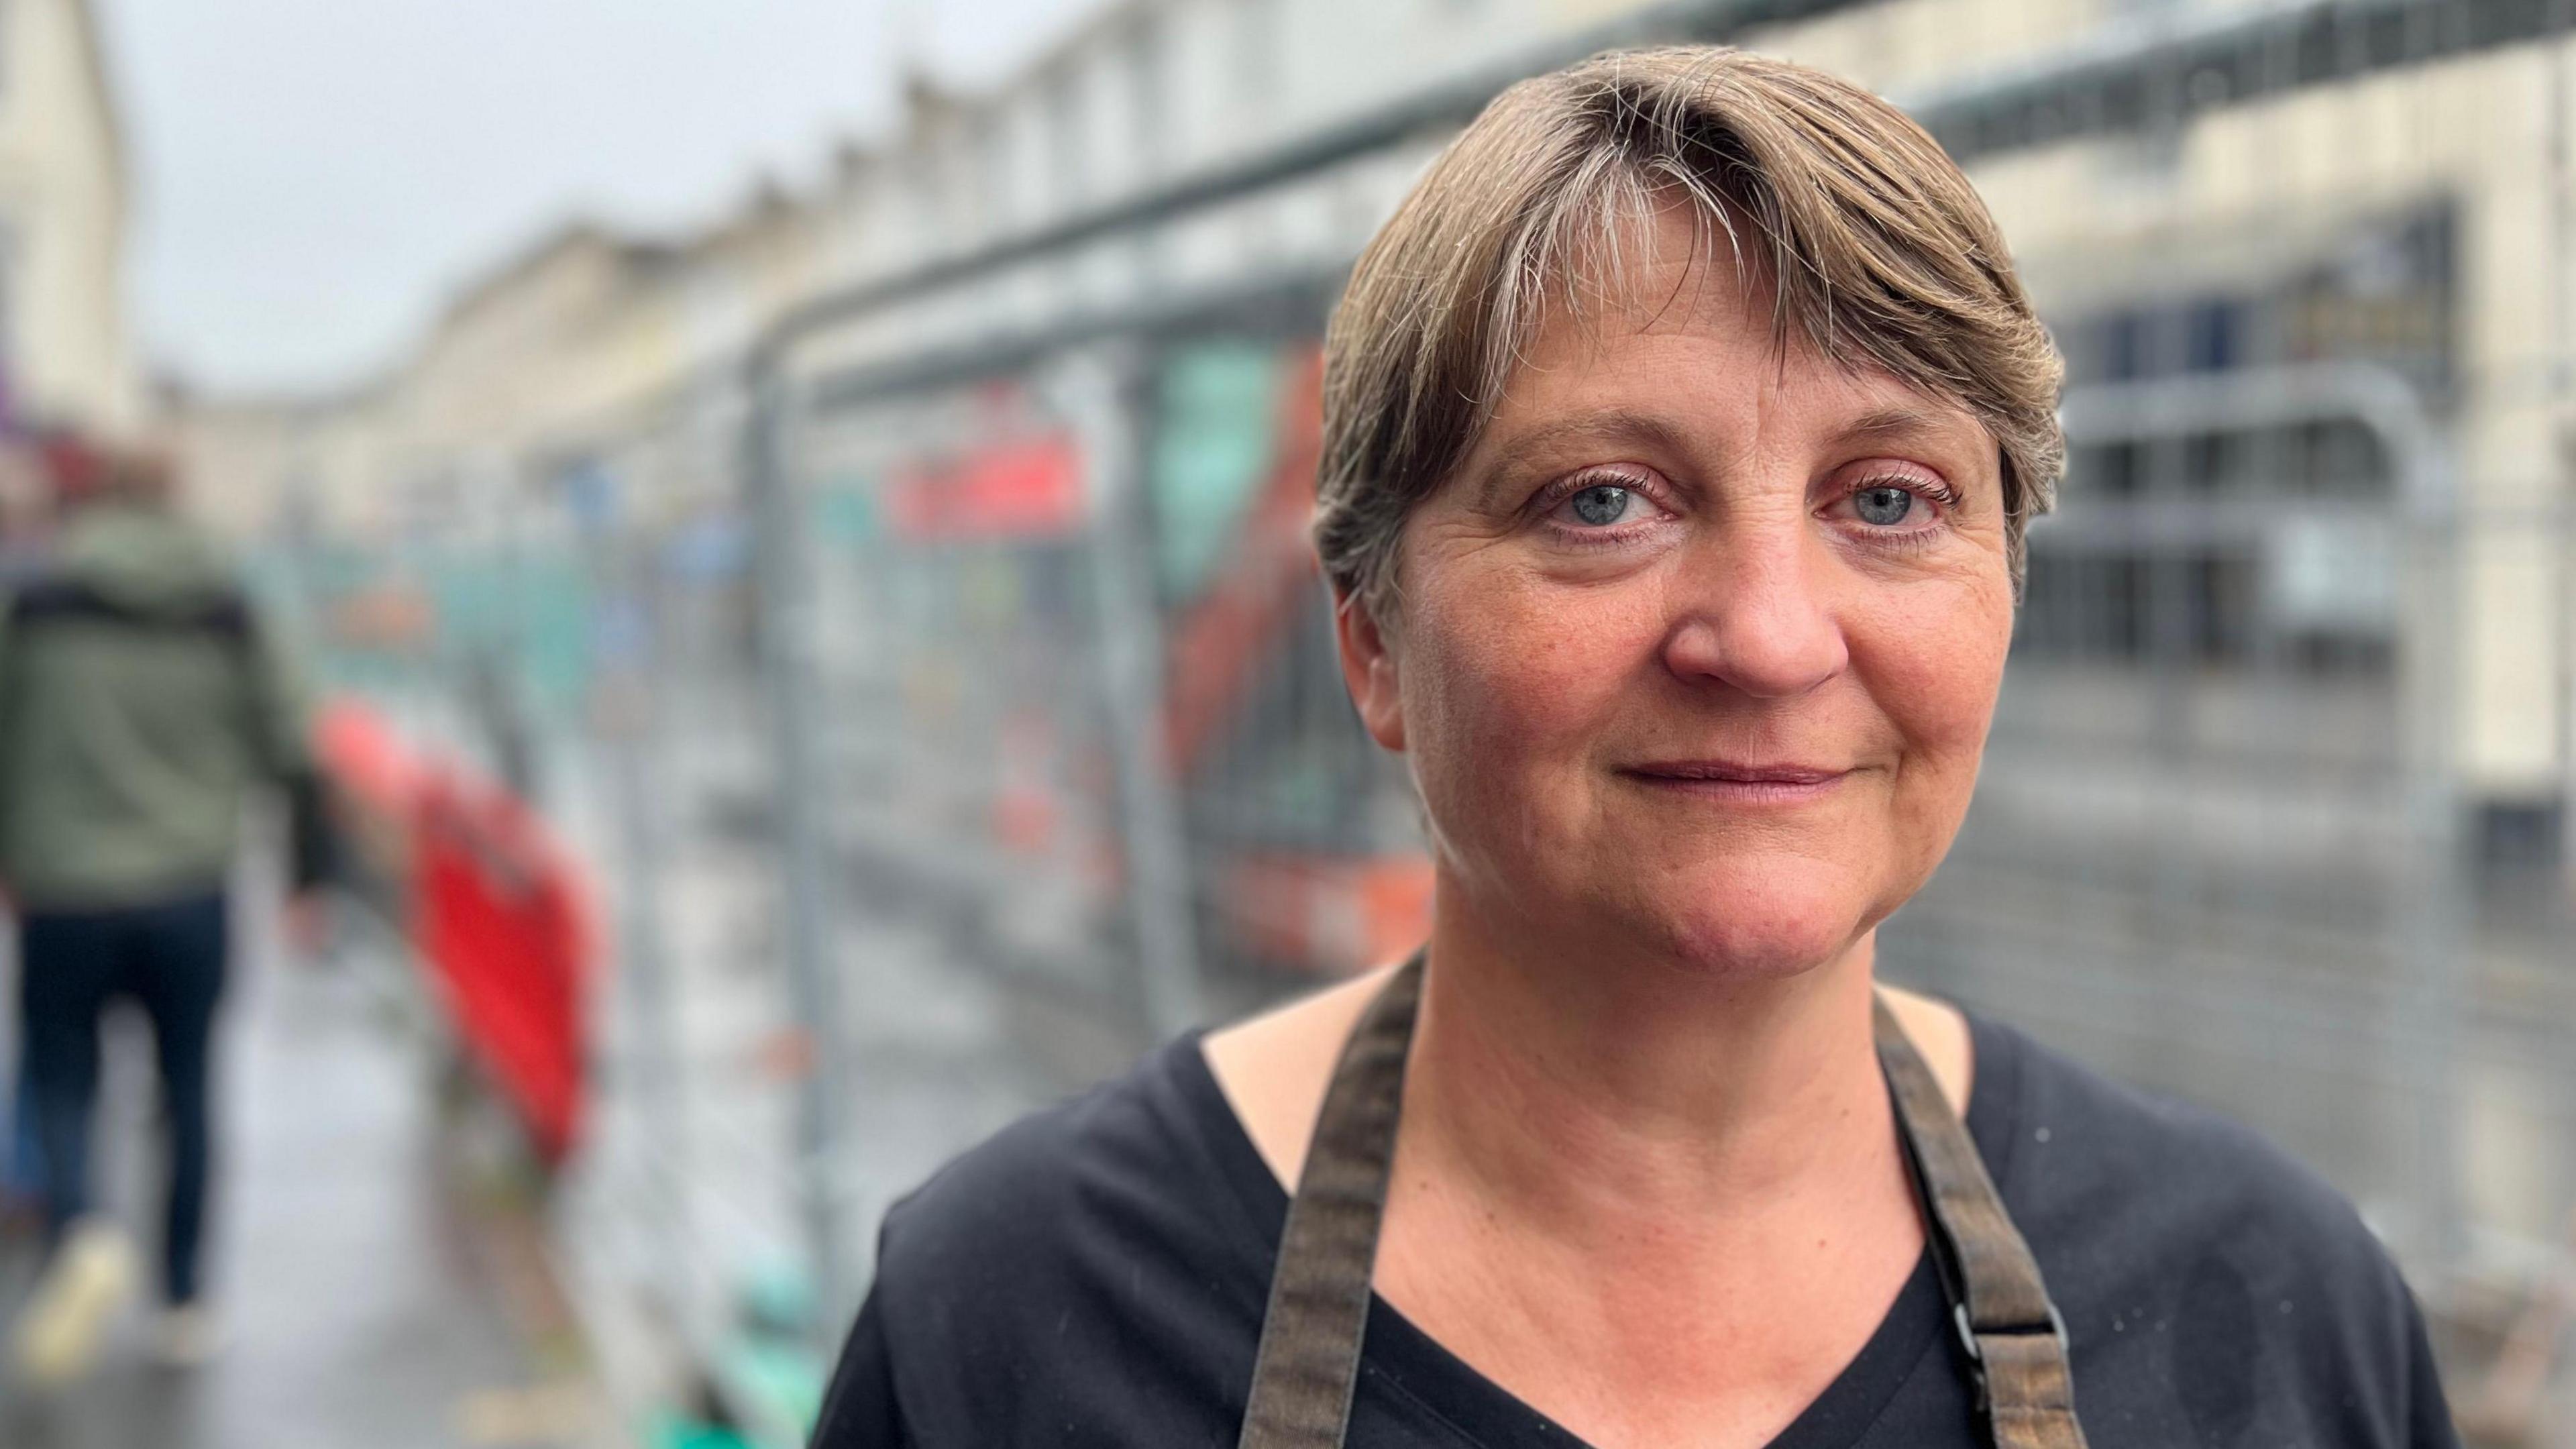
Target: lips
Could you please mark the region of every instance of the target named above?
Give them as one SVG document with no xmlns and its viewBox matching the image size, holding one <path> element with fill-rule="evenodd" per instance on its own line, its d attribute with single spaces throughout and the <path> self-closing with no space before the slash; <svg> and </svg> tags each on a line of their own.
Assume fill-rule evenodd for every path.
<svg viewBox="0 0 2576 1449">
<path fill-rule="evenodd" d="M 1800 763 L 1760 764 L 1720 760 L 1657 761 L 1628 767 L 1622 773 L 1650 780 L 1686 784 L 1803 787 L 1823 786 L 1841 778 L 1850 771 Z"/>
</svg>

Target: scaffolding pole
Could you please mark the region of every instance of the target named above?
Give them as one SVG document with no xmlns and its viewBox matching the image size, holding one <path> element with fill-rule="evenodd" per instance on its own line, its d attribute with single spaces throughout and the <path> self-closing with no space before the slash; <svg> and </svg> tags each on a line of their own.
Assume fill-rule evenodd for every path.
<svg viewBox="0 0 2576 1449">
<path fill-rule="evenodd" d="M 775 783 L 774 803 L 779 845 L 786 973 L 797 1022 L 811 1047 L 799 1088 L 796 1153 L 799 1206 L 818 1288 L 813 1328 L 826 1353 L 856 1301 L 856 1277 L 841 1185 L 849 1075 L 839 972 L 832 943 L 828 844 L 823 821 L 826 770 L 816 733 L 820 712 L 814 661 L 814 608 L 810 564 L 798 500 L 785 458 L 791 391 L 774 355 L 762 350 L 749 368 L 744 467 L 756 534 L 758 625 Z"/>
</svg>

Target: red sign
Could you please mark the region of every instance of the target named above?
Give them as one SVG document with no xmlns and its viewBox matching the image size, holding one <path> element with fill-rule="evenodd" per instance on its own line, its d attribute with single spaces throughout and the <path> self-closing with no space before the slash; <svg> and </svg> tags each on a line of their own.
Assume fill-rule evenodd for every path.
<svg viewBox="0 0 2576 1449">
<path fill-rule="evenodd" d="M 995 445 L 938 465 L 925 467 L 896 479 L 888 491 L 885 510 L 893 532 L 909 540 L 995 539 L 1062 536 L 1080 528 L 1084 516 L 1079 453 L 1071 438 L 1056 435 Z"/>
</svg>

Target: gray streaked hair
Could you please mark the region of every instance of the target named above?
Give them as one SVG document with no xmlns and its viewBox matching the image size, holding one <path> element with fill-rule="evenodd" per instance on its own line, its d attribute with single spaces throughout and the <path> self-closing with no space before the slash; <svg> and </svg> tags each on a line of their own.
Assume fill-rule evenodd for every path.
<svg viewBox="0 0 2576 1449">
<path fill-rule="evenodd" d="M 1579 315 L 1586 291 L 1616 286 L 1625 240 L 1650 235 L 1654 219 L 1678 205 L 1690 210 L 1704 246 L 1724 236 L 1740 278 L 1768 280 L 1779 342 L 1800 341 L 1841 365 L 1879 368 L 1922 393 L 1966 407 L 1999 444 L 2011 572 L 2017 589 L 2024 572 L 2027 521 L 2050 506 L 2065 454 L 2055 411 L 2064 367 L 2019 282 L 1999 232 L 1972 184 L 1926 132 L 1878 96 L 1815 69 L 1726 47 L 1669 47 L 1608 53 L 1507 89 L 1448 147 L 1360 256 L 1328 329 L 1315 543 L 1334 592 L 1382 614 L 1392 603 L 1398 542 L 1411 509 L 1445 481 L 1476 443 L 1557 285 Z"/>
</svg>

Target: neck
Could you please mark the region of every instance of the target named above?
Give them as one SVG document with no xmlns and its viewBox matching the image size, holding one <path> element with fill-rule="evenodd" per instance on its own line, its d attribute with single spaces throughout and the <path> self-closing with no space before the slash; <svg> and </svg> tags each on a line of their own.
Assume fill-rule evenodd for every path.
<svg viewBox="0 0 2576 1449">
<path fill-rule="evenodd" d="M 1661 1238 L 1679 1224 L 1723 1234 L 1730 1224 L 1903 1190 L 1892 1116 L 1871 1039 L 1873 935 L 1865 933 L 1835 958 L 1796 975 L 1747 978 L 1664 960 L 1624 958 L 1516 930 L 1495 930 L 1449 889 L 1437 893 L 1427 981 L 1407 1085 L 1408 1155 L 1438 1176 L 1471 1180 L 1479 1198 L 1552 1235 L 1587 1239 L 1649 1231 Z"/>
</svg>

